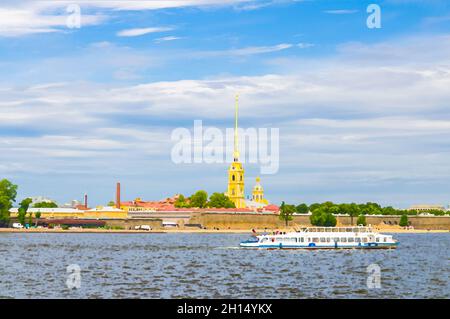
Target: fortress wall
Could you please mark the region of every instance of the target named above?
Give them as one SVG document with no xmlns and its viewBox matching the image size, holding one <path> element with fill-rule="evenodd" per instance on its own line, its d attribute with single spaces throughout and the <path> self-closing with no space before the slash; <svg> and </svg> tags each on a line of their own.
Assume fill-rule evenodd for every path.
<svg viewBox="0 0 450 319">
<path fill-rule="evenodd" d="M 216 227 L 222 229 L 246 229 L 257 228 L 262 229 L 267 228 L 271 229 L 276 228 L 281 228 L 285 226 L 285 222 L 280 220 L 277 214 L 269 215 L 256 214 L 248 213 L 250 214 L 202 213 L 194 213 L 191 218 L 190 223 L 201 224 L 208 228 L 212 228 Z M 450 216 L 408 216 L 408 220 L 413 227 L 417 229 L 437 229 L 450 230 Z M 401 216 L 368 216 L 366 219 L 367 223 L 374 226 L 381 225 L 398 225 Z M 293 220 L 288 224 L 291 226 L 311 226 L 309 216 L 294 216 Z M 351 224 L 351 218 L 347 216 L 337 216 L 338 226 L 345 226 Z M 356 223 L 357 218 L 353 218 L 353 222 Z"/>
<path fill-rule="evenodd" d="M 279 219 L 279 216 L 275 214 L 256 214 L 252 213 L 244 214 L 222 213 L 191 213 L 191 217 L 188 222 L 190 224 L 199 224 L 209 229 L 216 227 L 220 229 L 250 229 L 255 228 L 262 229 L 266 228 L 271 229 L 279 229 L 285 227 L 285 222 Z M 408 216 L 409 223 L 416 229 L 429 229 L 450 230 L 450 216 Z M 104 220 L 108 226 L 118 226 L 127 229 L 133 228 L 139 225 L 148 225 L 155 229 L 162 229 L 162 218 L 135 218 L 131 219 L 108 219 Z M 367 223 L 374 226 L 383 225 L 387 226 L 392 225 L 398 225 L 401 216 L 366 216 Z M 303 215 L 301 216 L 294 216 L 293 220 L 289 222 L 289 226 L 311 226 L 309 216 Z M 345 226 L 350 225 L 350 217 L 346 216 L 337 216 L 338 226 Z M 182 230 L 186 221 L 184 218 L 173 217 L 172 220 L 177 222 Z M 356 223 L 357 218 L 353 218 L 353 222 Z M 11 220 L 16 222 L 16 217 Z"/>
<path fill-rule="evenodd" d="M 450 216 L 408 216 L 408 220 L 411 226 L 412 226 L 416 229 L 429 229 L 450 230 Z M 367 224 L 376 225 L 398 225 L 400 220 L 400 216 L 366 216 L 366 220 Z M 350 225 L 350 217 L 338 216 L 338 222 L 343 225 Z M 354 218 L 354 223 L 356 223 L 357 218 Z"/>
<path fill-rule="evenodd" d="M 107 225 L 110 226 L 116 226 L 121 227 L 127 230 L 128 229 L 134 229 L 135 226 L 146 225 L 148 225 L 154 229 L 157 229 L 162 228 L 162 220 L 160 219 L 113 219 L 109 220 L 105 220 Z"/>
<path fill-rule="evenodd" d="M 257 228 L 261 229 L 266 228 L 281 228 L 285 226 L 285 222 L 279 219 L 278 214 L 258 214 L 250 213 L 246 214 L 214 213 L 194 213 L 189 223 L 194 223 L 201 224 L 206 227 L 209 228 L 217 227 L 221 229 L 242 229 Z M 294 220 L 290 222 L 290 225 L 309 225 L 309 216 L 294 216 Z"/>
</svg>

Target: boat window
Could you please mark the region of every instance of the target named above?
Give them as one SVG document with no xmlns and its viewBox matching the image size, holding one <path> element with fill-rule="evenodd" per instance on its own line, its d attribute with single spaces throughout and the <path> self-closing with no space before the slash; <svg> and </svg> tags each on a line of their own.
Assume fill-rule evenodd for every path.
<svg viewBox="0 0 450 319">
<path fill-rule="evenodd" d="M 385 238 L 384 236 L 384 242 L 388 241 L 387 240 L 386 236 Z"/>
<path fill-rule="evenodd" d="M 327 240 L 325 241 L 330 242 L 330 238 L 329 237 L 325 239 Z"/>
<path fill-rule="evenodd" d="M 315 243 L 319 242 L 319 238 L 313 238 L 312 242 L 313 241 Z"/>
<path fill-rule="evenodd" d="M 379 242 L 380 240 L 381 239 L 377 237 L 376 240 L 376 242 Z"/>
<path fill-rule="evenodd" d="M 363 238 L 363 242 L 365 243 L 369 240 L 367 238 Z"/>
<path fill-rule="evenodd" d="M 341 242 L 347 242 L 347 238 L 343 237 L 342 239 L 341 237 Z"/>
<path fill-rule="evenodd" d="M 338 238 L 334 238 L 335 243 L 336 242 L 339 242 L 340 240 L 340 238 L 336 237 Z"/>
<path fill-rule="evenodd" d="M 304 242 L 304 238 L 302 236 L 300 239 L 301 242 Z"/>
<path fill-rule="evenodd" d="M 356 242 L 360 243 L 361 242 L 361 238 L 356 238 Z"/>
<path fill-rule="evenodd" d="M 351 238 L 348 238 L 348 242 L 354 242 L 354 238 L 353 237 L 349 237 Z"/>
</svg>

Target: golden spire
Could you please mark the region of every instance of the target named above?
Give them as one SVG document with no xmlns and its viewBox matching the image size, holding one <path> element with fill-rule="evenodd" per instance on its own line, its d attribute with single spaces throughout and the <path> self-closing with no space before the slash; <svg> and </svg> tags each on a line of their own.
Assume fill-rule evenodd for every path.
<svg viewBox="0 0 450 319">
<path fill-rule="evenodd" d="M 239 96 L 240 95 L 236 94 L 235 105 L 235 120 L 234 139 L 234 148 L 233 157 L 235 162 L 238 162 L 239 160 L 239 153 L 238 134 L 238 104 Z"/>
</svg>

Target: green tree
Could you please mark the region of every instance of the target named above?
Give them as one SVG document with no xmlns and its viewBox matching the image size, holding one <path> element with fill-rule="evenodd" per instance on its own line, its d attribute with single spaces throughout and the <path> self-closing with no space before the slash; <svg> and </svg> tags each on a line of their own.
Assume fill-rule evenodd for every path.
<svg viewBox="0 0 450 319">
<path fill-rule="evenodd" d="M 361 211 L 359 206 L 357 204 L 353 203 L 349 204 L 343 204 L 339 205 L 341 215 L 342 214 L 346 214 L 350 216 L 351 221 L 351 225 L 353 225 L 353 218 L 359 215 L 360 215 Z"/>
<path fill-rule="evenodd" d="M 403 227 L 408 226 L 408 216 L 405 214 L 403 214 L 400 219 L 399 226 Z"/>
<path fill-rule="evenodd" d="M 310 205 L 309 210 L 312 212 L 320 207 L 321 207 L 322 204 L 316 203 L 314 203 Z"/>
<path fill-rule="evenodd" d="M 280 212 L 279 216 L 280 220 L 281 220 L 285 221 L 285 225 L 288 226 L 289 221 L 292 221 L 293 219 L 293 215 L 296 211 L 296 207 L 293 205 L 286 205 L 284 201 L 283 201 L 280 207 Z"/>
<path fill-rule="evenodd" d="M 28 217 L 29 217 L 28 219 L 28 223 L 30 227 L 31 227 L 33 223 L 32 212 L 30 212 Z"/>
<path fill-rule="evenodd" d="M 205 208 L 207 204 L 208 196 L 207 192 L 203 190 L 200 190 L 198 191 L 190 197 L 190 206 L 192 207 Z"/>
<path fill-rule="evenodd" d="M 309 212 L 309 208 L 307 204 L 302 203 L 302 204 L 297 205 L 296 208 L 296 212 L 300 214 L 307 214 Z"/>
<path fill-rule="evenodd" d="M 54 202 L 38 202 L 33 205 L 34 208 L 56 208 L 59 206 Z"/>
<path fill-rule="evenodd" d="M 230 200 L 228 196 L 227 196 L 223 193 L 218 193 L 216 192 L 211 195 L 208 203 L 207 204 L 208 207 L 223 208 L 235 208 L 235 203 Z"/>
<path fill-rule="evenodd" d="M 360 214 L 358 217 L 357 221 L 357 225 L 361 225 L 365 226 L 367 225 L 366 220 L 366 218 L 364 214 Z"/>
<path fill-rule="evenodd" d="M 107 206 L 112 207 L 113 207 L 117 204 L 113 201 L 109 201 L 107 205 Z"/>
<path fill-rule="evenodd" d="M 340 212 L 339 206 L 335 205 L 336 206 L 332 206 L 328 208 L 327 209 L 327 213 L 330 213 L 334 215 L 339 214 Z"/>
<path fill-rule="evenodd" d="M 434 209 L 427 212 L 430 213 L 436 216 L 441 216 L 445 215 L 445 211 Z"/>
<path fill-rule="evenodd" d="M 418 211 L 416 210 L 408 210 L 407 213 L 409 215 L 418 215 Z"/>
<path fill-rule="evenodd" d="M 36 226 L 38 226 L 38 221 L 41 217 L 41 212 L 39 211 L 38 210 L 35 214 L 36 222 Z"/>
<path fill-rule="evenodd" d="M 7 226 L 9 222 L 10 216 L 10 210 L 12 206 L 15 201 L 17 194 L 17 185 L 12 184 L 9 180 L 5 179 L 0 180 L 0 226 Z"/>
<path fill-rule="evenodd" d="M 382 210 L 382 214 L 385 215 L 397 215 L 398 213 L 398 211 L 392 207 L 390 206 L 386 207 L 385 206 Z"/>
<path fill-rule="evenodd" d="M 323 207 L 322 207 L 315 210 L 310 217 L 310 221 L 312 225 L 317 226 L 333 227 L 336 226 L 337 221 L 335 216 L 331 213 L 331 208 Z"/>
<path fill-rule="evenodd" d="M 23 200 L 22 200 L 18 209 L 18 221 L 23 225 L 25 225 L 27 211 L 29 207 L 32 202 L 32 199 L 28 198 L 27 198 Z"/>
<path fill-rule="evenodd" d="M 176 201 L 175 200 L 174 206 L 178 208 L 182 208 L 189 207 L 189 204 L 186 199 L 184 195 L 180 194 Z"/>
</svg>

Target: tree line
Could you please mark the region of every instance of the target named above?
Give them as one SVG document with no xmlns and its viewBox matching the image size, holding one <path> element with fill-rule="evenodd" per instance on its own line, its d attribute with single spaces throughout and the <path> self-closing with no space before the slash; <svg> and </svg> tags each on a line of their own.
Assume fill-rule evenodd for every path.
<svg viewBox="0 0 450 319">
<path fill-rule="evenodd" d="M 18 186 L 6 179 L 2 179 L 0 182 L 0 227 L 5 227 L 9 226 L 10 220 L 10 211 L 13 206 L 13 203 L 16 202 L 17 192 Z M 29 198 L 24 198 L 19 204 L 18 212 L 17 217 L 19 222 L 24 226 L 28 220 L 29 225 L 33 225 L 33 215 L 30 211 L 28 214 L 28 210 L 33 200 Z M 38 208 L 53 208 L 57 207 L 57 204 L 53 202 L 42 202 L 38 203 L 34 203 L 33 207 Z M 40 212 L 35 212 L 35 218 L 38 219 L 42 216 Z"/>
<path fill-rule="evenodd" d="M 407 215 L 417 215 L 422 212 L 411 210 L 396 209 L 391 206 L 383 207 L 377 203 L 369 202 L 364 204 L 348 203 L 337 204 L 330 201 L 322 203 L 316 203 L 309 205 L 303 203 L 296 205 L 282 203 L 280 207 L 280 219 L 285 221 L 287 226 L 287 223 L 293 219 L 293 213 L 304 214 L 311 213 L 310 220 L 312 225 L 319 226 L 336 226 L 336 215 L 346 215 L 350 216 L 352 226 L 354 223 L 354 218 L 356 218 L 356 224 L 361 225 L 366 225 L 366 221 L 365 217 L 369 215 L 401 215 L 400 226 L 408 226 Z M 450 214 L 450 212 L 448 212 L 437 210 L 431 210 L 426 212 L 435 215 L 443 215 Z"/>
<path fill-rule="evenodd" d="M 181 194 L 175 202 L 174 206 L 178 208 L 235 208 L 235 204 L 231 201 L 229 197 L 222 193 L 215 192 L 208 198 L 208 193 L 203 190 L 199 190 L 190 196 L 186 197 Z"/>
</svg>

